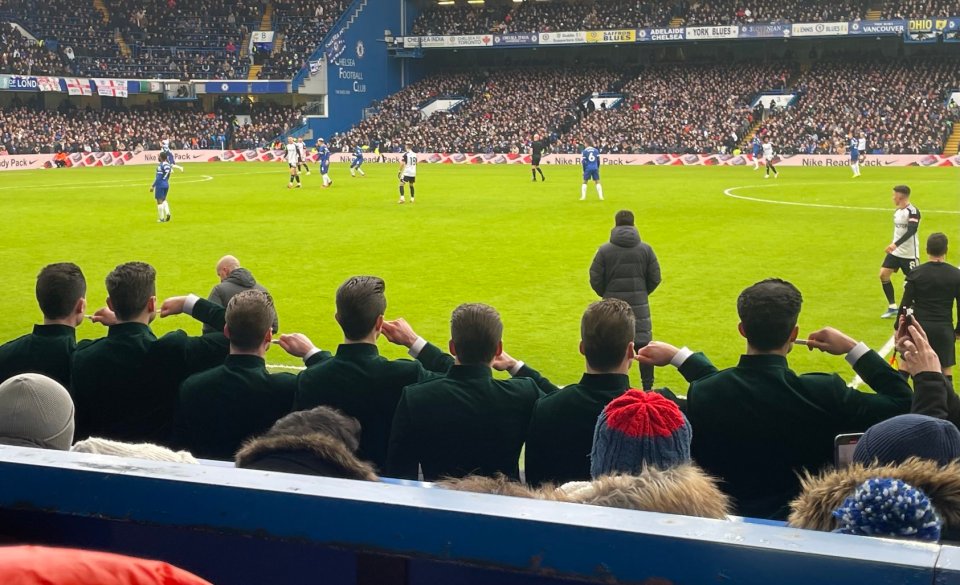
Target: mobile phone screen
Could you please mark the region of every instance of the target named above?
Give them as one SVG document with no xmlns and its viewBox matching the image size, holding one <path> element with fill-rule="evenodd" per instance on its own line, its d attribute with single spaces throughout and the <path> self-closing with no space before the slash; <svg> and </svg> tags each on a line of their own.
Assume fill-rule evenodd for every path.
<svg viewBox="0 0 960 585">
<path fill-rule="evenodd" d="M 862 433 L 856 434 L 847 434 L 837 436 L 835 440 L 835 466 L 840 468 L 851 465 L 856 446 L 862 435 Z"/>
</svg>

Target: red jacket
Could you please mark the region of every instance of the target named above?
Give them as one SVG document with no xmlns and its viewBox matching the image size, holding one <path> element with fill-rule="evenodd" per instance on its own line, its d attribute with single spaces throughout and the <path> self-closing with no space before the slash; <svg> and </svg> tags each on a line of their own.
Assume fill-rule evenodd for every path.
<svg viewBox="0 0 960 585">
<path fill-rule="evenodd" d="M 7 585 L 211 585 L 210 583 L 190 573 L 163 562 L 147 560 L 101 552 L 33 546 L 15 546 L 11 547 L 0 547 L 0 583 Z"/>
</svg>

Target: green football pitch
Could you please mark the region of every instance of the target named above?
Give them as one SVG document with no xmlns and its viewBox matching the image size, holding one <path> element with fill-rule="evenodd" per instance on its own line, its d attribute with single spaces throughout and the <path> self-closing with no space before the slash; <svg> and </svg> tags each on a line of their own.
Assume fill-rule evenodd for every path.
<svg viewBox="0 0 960 585">
<path fill-rule="evenodd" d="M 87 276 L 89 313 L 105 303 L 104 276 L 118 263 L 134 260 L 148 261 L 158 269 L 159 297 L 195 292 L 204 297 L 216 282 L 214 265 L 221 255 L 234 253 L 275 296 L 282 332 L 304 332 L 320 347 L 333 349 L 342 338 L 333 317 L 335 288 L 346 278 L 358 274 L 376 274 L 387 280 L 388 318 L 406 317 L 422 336 L 446 347 L 450 311 L 461 302 L 488 302 L 501 312 L 505 326 L 505 349 L 562 385 L 576 381 L 585 367 L 578 351 L 580 315 L 595 296 L 588 284 L 588 269 L 597 247 L 608 239 L 616 210 L 633 209 L 642 238 L 653 246 L 662 264 L 663 284 L 651 298 L 655 338 L 704 351 L 721 367 L 734 364 L 745 345 L 737 332 L 736 297 L 743 288 L 765 277 L 781 277 L 795 283 L 804 294 L 800 336 L 830 324 L 879 349 L 891 336 L 893 323 L 878 318 L 886 306 L 876 274 L 892 234 L 891 186 L 906 182 L 914 191 L 913 201 L 922 212 L 921 238 L 940 230 L 952 239 L 951 262 L 960 263 L 960 168 L 868 168 L 854 181 L 846 168 L 781 168 L 781 178 L 766 180 L 751 168 L 662 167 L 604 167 L 605 201 L 598 201 L 591 184 L 587 201 L 581 201 L 578 167 L 544 167 L 548 182 L 532 183 L 526 166 L 420 166 L 416 204 L 397 205 L 396 164 L 365 164 L 367 178 L 351 179 L 345 164 L 332 167 L 333 188 L 322 189 L 316 167 L 301 189 L 287 190 L 286 165 L 267 163 L 190 164 L 171 181 L 172 222 L 159 225 L 149 187 L 154 175 L 152 166 L 0 173 L 0 270 L 6 290 L 0 300 L 0 340 L 24 334 L 40 317 L 32 291 L 40 267 L 55 260 L 77 262 Z M 798 371 L 835 371 L 854 377 L 843 359 L 799 349 L 789 357 Z M 200 325 L 183 316 L 155 322 L 158 334 L 178 327 L 199 334 Z M 673 369 L 658 371 L 658 383 L 685 392 L 685 383 Z M 298 362 L 273 346 L 268 363 L 294 365 Z M 105 335 L 103 327 L 86 322 L 79 329 L 80 338 Z M 381 340 L 381 351 L 390 358 L 404 355 L 403 350 Z M 639 385 L 636 368 L 630 376 Z"/>
</svg>

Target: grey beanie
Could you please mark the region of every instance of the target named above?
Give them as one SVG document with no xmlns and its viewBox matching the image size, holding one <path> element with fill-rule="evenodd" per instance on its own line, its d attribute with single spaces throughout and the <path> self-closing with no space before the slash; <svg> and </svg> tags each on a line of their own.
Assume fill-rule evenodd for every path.
<svg viewBox="0 0 960 585">
<path fill-rule="evenodd" d="M 74 404 L 67 390 L 58 382 L 40 374 L 27 373 L 14 376 L 0 384 L 0 443 L 11 444 L 27 444 L 49 449 L 70 450 L 74 435 Z"/>
<path fill-rule="evenodd" d="M 876 424 L 868 429 L 857 444 L 852 461 L 869 465 L 876 460 L 880 465 L 899 464 L 912 457 L 935 461 L 943 465 L 960 458 L 960 432 L 953 423 L 924 415 L 908 414 L 894 417 Z"/>
</svg>

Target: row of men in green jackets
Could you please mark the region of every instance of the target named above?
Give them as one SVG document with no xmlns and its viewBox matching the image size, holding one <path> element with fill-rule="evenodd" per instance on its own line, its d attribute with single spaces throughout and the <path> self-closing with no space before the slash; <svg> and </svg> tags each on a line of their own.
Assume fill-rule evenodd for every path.
<svg viewBox="0 0 960 585">
<path fill-rule="evenodd" d="M 107 278 L 108 304 L 93 319 L 110 327 L 106 338 L 76 343 L 74 330 L 85 315 L 85 280 L 75 264 L 56 264 L 44 268 L 37 280 L 37 298 L 45 320 L 29 334 L 0 347 L 0 379 L 27 371 L 47 374 L 69 387 L 77 408 L 77 439 L 94 436 L 126 441 L 149 441 L 189 450 L 199 457 L 231 459 L 245 439 L 263 432 L 286 413 L 326 404 L 360 421 L 362 433 L 358 456 L 373 463 L 384 475 L 405 478 L 503 474 L 518 479 L 520 452 L 525 444 L 526 480 L 532 484 L 590 479 L 589 459 L 597 418 L 605 405 L 630 387 L 628 372 L 635 361 L 657 366 L 675 365 L 691 385 L 686 400 L 678 399 L 693 427 L 693 457 L 705 470 L 720 477 L 744 514 L 776 518 L 799 488 L 796 472 L 803 468 L 816 470 L 831 462 L 834 435 L 862 431 L 879 421 L 910 410 L 910 386 L 879 355 L 832 328 L 810 333 L 807 346 L 843 356 L 876 394 L 855 392 L 836 374 L 794 374 L 785 360 L 797 337 L 801 295 L 790 283 L 773 279 L 748 287 L 739 298 L 740 329 L 748 347 L 738 366 L 720 372 L 702 354 L 656 342 L 635 353 L 633 311 L 624 302 L 609 298 L 591 304 L 581 318 L 581 349 L 587 369 L 580 381 L 562 389 L 502 350 L 503 323 L 495 308 L 480 304 L 463 304 L 452 313 L 448 354 L 418 336 L 404 319 L 386 320 L 385 282 L 378 277 L 360 276 L 345 281 L 336 293 L 336 319 L 345 337 L 335 354 L 319 350 L 304 334 L 283 334 L 275 341 L 290 354 L 303 358 L 307 368 L 298 375 L 268 372 L 264 356 L 273 339 L 271 327 L 275 315 L 270 295 L 256 290 L 239 293 L 225 308 L 193 296 L 170 298 L 157 307 L 155 270 L 145 263 L 133 262 L 118 266 Z M 148 327 L 156 314 L 165 317 L 184 312 L 218 331 L 194 338 L 179 330 L 157 338 Z M 408 348 L 413 360 L 389 360 L 380 356 L 376 343 L 380 336 Z M 495 378 L 492 370 L 509 371 L 510 379 Z"/>
</svg>

